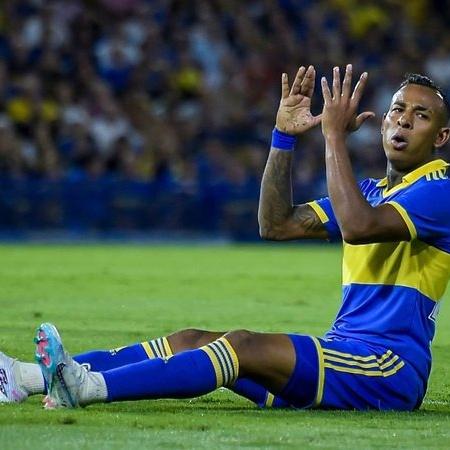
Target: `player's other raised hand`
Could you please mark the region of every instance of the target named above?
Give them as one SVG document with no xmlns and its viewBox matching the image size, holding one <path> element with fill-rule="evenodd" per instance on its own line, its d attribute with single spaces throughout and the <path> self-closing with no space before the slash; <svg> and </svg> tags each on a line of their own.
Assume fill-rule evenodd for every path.
<svg viewBox="0 0 450 450">
<path fill-rule="evenodd" d="M 313 66 L 309 66 L 307 69 L 302 65 L 298 70 L 294 81 L 291 88 L 289 88 L 288 74 L 282 73 L 281 85 L 282 91 L 280 105 L 277 113 L 276 122 L 276 128 L 280 131 L 294 135 L 299 135 L 316 126 L 321 122 L 321 115 L 313 116 L 310 109 L 311 105 L 311 100 L 314 89 L 316 72 Z"/>
<path fill-rule="evenodd" d="M 322 78 L 321 82 L 324 104 L 322 114 L 322 132 L 325 138 L 344 136 L 351 132 L 356 131 L 362 124 L 366 120 L 375 115 L 372 111 L 367 111 L 357 115 L 358 107 L 365 87 L 367 82 L 368 75 L 366 71 L 361 75 L 352 93 L 351 87 L 352 83 L 352 65 L 348 64 L 345 71 L 345 75 L 341 86 L 340 72 L 338 67 L 334 67 L 333 72 L 333 82 L 331 92 L 326 77 Z"/>
</svg>

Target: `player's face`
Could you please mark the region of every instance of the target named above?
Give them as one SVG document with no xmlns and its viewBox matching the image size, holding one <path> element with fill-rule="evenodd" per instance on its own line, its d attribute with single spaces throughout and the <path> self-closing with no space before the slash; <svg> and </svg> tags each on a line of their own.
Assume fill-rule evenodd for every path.
<svg viewBox="0 0 450 450">
<path fill-rule="evenodd" d="M 381 131 L 383 136 L 383 146 L 389 163 L 398 170 L 412 170 L 433 159 L 433 149 L 444 146 L 449 138 L 449 129 L 444 126 L 444 106 L 443 101 L 435 91 L 427 87 L 413 84 L 408 84 L 394 94 L 389 110 L 384 117 Z"/>
</svg>

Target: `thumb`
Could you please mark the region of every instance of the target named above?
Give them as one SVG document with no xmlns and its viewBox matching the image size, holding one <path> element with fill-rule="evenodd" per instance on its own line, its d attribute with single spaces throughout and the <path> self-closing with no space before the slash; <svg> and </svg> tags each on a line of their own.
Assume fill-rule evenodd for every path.
<svg viewBox="0 0 450 450">
<path fill-rule="evenodd" d="M 358 115 L 355 120 L 355 129 L 359 129 L 362 124 L 368 119 L 374 117 L 375 117 L 375 113 L 370 111 L 366 111 Z"/>
</svg>

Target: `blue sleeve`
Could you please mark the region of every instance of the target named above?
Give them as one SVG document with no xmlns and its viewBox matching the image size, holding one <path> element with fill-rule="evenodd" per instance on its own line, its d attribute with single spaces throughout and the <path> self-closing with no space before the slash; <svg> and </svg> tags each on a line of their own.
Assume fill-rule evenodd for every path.
<svg viewBox="0 0 450 450">
<path fill-rule="evenodd" d="M 396 208 L 405 221 L 410 231 L 412 239 L 416 238 L 427 241 L 440 240 L 443 238 L 450 241 L 450 183 L 447 179 L 440 181 L 436 181 L 428 182 L 400 192 L 400 195 L 394 197 L 391 201 L 387 202 Z"/>
<path fill-rule="evenodd" d="M 308 203 L 314 210 L 326 228 L 330 241 L 342 241 L 342 235 L 335 215 L 329 197 L 324 197 L 322 198 Z M 366 179 L 359 183 L 359 186 L 363 195 L 367 197 L 375 184 L 374 179 Z"/>
<path fill-rule="evenodd" d="M 325 197 L 308 203 L 316 213 L 328 232 L 328 237 L 330 241 L 335 241 L 342 240 L 341 234 L 329 197 Z"/>
</svg>

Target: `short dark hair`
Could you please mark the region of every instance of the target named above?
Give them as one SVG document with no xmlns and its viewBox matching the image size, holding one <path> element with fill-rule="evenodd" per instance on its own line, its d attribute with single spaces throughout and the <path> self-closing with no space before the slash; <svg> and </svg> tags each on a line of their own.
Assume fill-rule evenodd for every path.
<svg viewBox="0 0 450 450">
<path fill-rule="evenodd" d="M 425 75 L 414 73 L 407 73 L 404 77 L 404 79 L 398 88 L 400 89 L 409 84 L 414 84 L 427 87 L 433 90 L 441 96 L 445 107 L 445 121 L 448 122 L 450 115 L 450 103 L 443 89 L 439 86 L 431 79 Z"/>
</svg>

